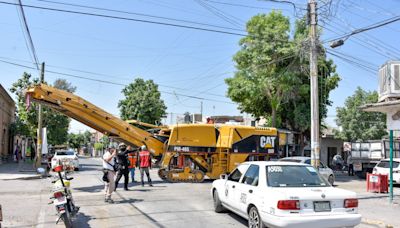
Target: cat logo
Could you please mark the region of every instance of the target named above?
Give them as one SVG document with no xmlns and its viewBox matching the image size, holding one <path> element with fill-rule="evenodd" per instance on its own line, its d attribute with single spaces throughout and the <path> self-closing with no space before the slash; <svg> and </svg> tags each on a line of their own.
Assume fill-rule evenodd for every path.
<svg viewBox="0 0 400 228">
<path fill-rule="evenodd" d="M 275 141 L 276 137 L 274 136 L 261 136 L 260 139 L 260 147 L 263 148 L 274 148 L 275 146 Z"/>
</svg>

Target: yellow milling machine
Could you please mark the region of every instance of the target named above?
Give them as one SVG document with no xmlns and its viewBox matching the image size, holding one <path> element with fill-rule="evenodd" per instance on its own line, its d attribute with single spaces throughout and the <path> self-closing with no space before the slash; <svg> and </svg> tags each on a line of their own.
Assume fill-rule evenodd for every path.
<svg viewBox="0 0 400 228">
<path fill-rule="evenodd" d="M 174 182 L 203 182 L 205 175 L 212 179 L 217 179 L 222 174 L 229 173 L 240 163 L 251 160 L 267 160 L 271 157 L 277 157 L 279 143 L 287 135 L 278 132 L 276 128 L 263 128 L 235 125 L 191 124 L 179 124 L 168 126 L 158 126 L 133 120 L 124 121 L 76 95 L 44 84 L 40 84 L 29 88 L 26 93 L 27 99 L 43 104 L 72 118 L 118 141 L 124 142 L 135 147 L 145 145 L 160 164 L 159 175 L 162 179 Z M 144 130 L 132 124 L 140 125 L 151 129 Z"/>
</svg>

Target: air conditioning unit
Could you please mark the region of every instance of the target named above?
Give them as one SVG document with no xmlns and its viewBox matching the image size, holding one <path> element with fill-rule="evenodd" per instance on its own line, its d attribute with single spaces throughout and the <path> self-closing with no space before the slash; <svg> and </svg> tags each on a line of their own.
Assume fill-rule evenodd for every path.
<svg viewBox="0 0 400 228">
<path fill-rule="evenodd" d="M 385 101 L 388 100 L 393 100 L 400 99 L 400 61 L 389 61 L 380 67 L 378 76 L 379 82 L 379 91 L 378 89 L 379 97 L 379 102 Z"/>
</svg>

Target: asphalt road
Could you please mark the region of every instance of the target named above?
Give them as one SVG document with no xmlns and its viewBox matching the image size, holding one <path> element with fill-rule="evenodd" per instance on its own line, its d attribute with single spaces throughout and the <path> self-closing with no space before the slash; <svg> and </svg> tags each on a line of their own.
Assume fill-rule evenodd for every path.
<svg viewBox="0 0 400 228">
<path fill-rule="evenodd" d="M 194 227 L 247 227 L 247 221 L 232 213 L 226 213 L 218 214 L 214 212 L 210 192 L 211 181 L 193 184 L 187 183 L 166 183 L 161 181 L 156 174 L 156 170 L 151 171 L 154 187 L 142 186 L 138 184 L 130 184 L 130 191 L 123 191 L 121 182 L 119 190 L 112 196 L 116 203 L 111 205 L 104 203 L 103 183 L 101 179 L 101 159 L 81 158 L 81 170 L 73 175 L 75 179 L 71 181 L 73 191 L 73 195 L 77 205 L 81 207 L 80 213 L 74 221 L 75 227 Z M 51 187 L 51 179 L 41 179 L 39 180 L 20 180 L 6 181 L 0 180 L 0 203 L 3 207 L 4 220 L 2 224 L 6 227 L 64 227 L 60 225 L 55 225 L 56 216 L 54 206 L 48 205 Z M 363 222 L 359 227 L 385 227 L 388 223 L 396 227 L 400 227 L 399 223 L 394 219 L 400 212 L 399 204 L 389 205 L 387 199 L 377 194 L 360 194 L 360 212 L 363 216 Z M 365 187 L 365 182 L 346 177 L 339 177 L 337 183 L 339 187 L 362 192 Z M 137 171 L 136 175 L 137 181 L 139 176 Z M 397 187 L 396 194 L 400 193 Z M 396 200 L 400 199 L 397 194 Z"/>
</svg>

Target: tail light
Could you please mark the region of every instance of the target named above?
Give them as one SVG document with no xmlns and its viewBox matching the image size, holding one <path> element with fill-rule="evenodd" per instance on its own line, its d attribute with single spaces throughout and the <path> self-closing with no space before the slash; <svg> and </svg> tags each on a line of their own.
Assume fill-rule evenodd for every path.
<svg viewBox="0 0 400 228">
<path fill-rule="evenodd" d="M 59 198 L 63 196 L 63 193 L 61 192 L 54 192 L 54 196 L 55 198 Z"/>
<path fill-rule="evenodd" d="M 279 200 L 277 204 L 277 208 L 283 210 L 300 210 L 300 205 L 299 200 Z"/>
<path fill-rule="evenodd" d="M 345 199 L 344 202 L 344 207 L 347 208 L 354 208 L 358 207 L 358 199 Z"/>
</svg>

